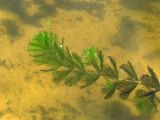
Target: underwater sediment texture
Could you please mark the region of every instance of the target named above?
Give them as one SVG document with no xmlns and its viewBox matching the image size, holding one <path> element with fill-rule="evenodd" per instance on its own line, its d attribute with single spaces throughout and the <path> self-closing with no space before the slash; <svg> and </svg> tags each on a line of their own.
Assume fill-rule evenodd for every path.
<svg viewBox="0 0 160 120">
<path fill-rule="evenodd" d="M 147 72 L 145 66 L 148 65 L 152 66 L 160 78 L 160 71 L 159 73 L 160 63 L 159 41 L 160 35 L 160 0 L 78 0 L 0 0 L 0 79 L 0 119 L 5 120 L 118 120 L 146 120 L 151 118 L 139 115 L 136 109 L 131 103 L 118 100 L 117 102 L 113 101 L 110 102 L 103 99 L 103 96 L 100 91 L 101 86 L 101 82 L 97 82 L 96 84 L 91 86 L 86 89 L 81 89 L 77 86 L 73 87 L 67 87 L 62 84 L 56 85 L 52 79 L 52 75 L 41 72 L 40 69 L 46 68 L 43 66 L 39 66 L 34 63 L 28 54 L 26 49 L 29 41 L 36 33 L 42 30 L 48 30 L 48 25 L 51 25 L 51 30 L 52 30 L 65 39 L 65 43 L 71 50 L 80 53 L 87 47 L 94 46 L 100 48 L 103 52 L 105 56 L 114 56 L 116 60 L 120 63 L 130 60 L 135 65 L 138 72 Z M 155 120 L 159 120 L 160 112 L 160 106 L 158 111 L 152 118 Z"/>
</svg>

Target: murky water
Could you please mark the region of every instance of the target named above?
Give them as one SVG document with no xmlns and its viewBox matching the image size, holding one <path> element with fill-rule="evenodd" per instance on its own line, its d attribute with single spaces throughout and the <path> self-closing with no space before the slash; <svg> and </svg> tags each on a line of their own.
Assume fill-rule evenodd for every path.
<svg viewBox="0 0 160 120">
<path fill-rule="evenodd" d="M 65 38 L 65 44 L 73 51 L 80 53 L 85 48 L 91 46 L 99 47 L 106 56 L 114 56 L 118 63 L 124 63 L 129 60 L 136 66 L 137 71 L 141 72 L 146 71 L 146 65 L 152 66 L 160 78 L 160 0 L 0 0 L 0 80 L 0 120 L 146 120 L 151 118 L 145 118 L 138 114 L 134 106 L 129 102 L 116 101 L 108 102 L 102 98 L 103 96 L 100 91 L 101 86 L 98 83 L 89 87 L 86 89 L 81 89 L 77 86 L 73 87 L 67 87 L 63 85 L 55 85 L 52 80 L 52 75 L 40 72 L 40 66 L 36 65 L 28 54 L 26 49 L 29 41 L 38 31 L 48 29 L 48 22 L 52 22 L 53 26 L 51 29 L 61 36 Z M 158 111 L 152 118 L 155 120 L 159 120 L 160 116 L 160 106 Z"/>
</svg>

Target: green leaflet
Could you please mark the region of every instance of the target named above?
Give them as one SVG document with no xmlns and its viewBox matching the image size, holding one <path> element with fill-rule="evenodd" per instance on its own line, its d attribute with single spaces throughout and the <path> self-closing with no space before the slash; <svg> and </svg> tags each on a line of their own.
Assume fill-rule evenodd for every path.
<svg viewBox="0 0 160 120">
<path fill-rule="evenodd" d="M 159 80 L 158 79 L 152 68 L 150 68 L 149 66 L 147 67 L 148 69 L 149 74 L 146 74 L 142 75 L 140 79 L 141 81 L 144 85 L 145 86 L 148 88 L 153 88 L 159 90 L 160 88 Z"/>
<path fill-rule="evenodd" d="M 102 91 L 105 95 L 104 99 L 105 98 L 106 99 L 110 99 L 114 94 L 117 88 L 119 83 L 115 81 L 109 80 L 106 82 L 106 84 Z"/>
<path fill-rule="evenodd" d="M 129 76 L 130 77 L 135 79 L 132 79 L 138 81 L 138 77 L 131 63 L 128 61 L 128 64 L 123 64 L 119 67 L 126 72 Z"/>
<path fill-rule="evenodd" d="M 88 48 L 84 50 L 84 55 L 86 62 L 86 64 L 91 65 L 97 70 L 99 70 L 99 62 L 98 64 L 99 60 L 98 49 L 97 49 L 93 47 L 89 48 Z"/>
<path fill-rule="evenodd" d="M 56 43 L 57 39 L 56 34 L 54 34 L 50 32 L 41 32 L 37 34 L 32 40 L 29 44 L 28 49 L 29 52 L 36 62 L 41 64 L 45 64 L 55 66 L 61 66 L 62 64 L 62 63 L 59 59 L 59 57 L 63 55 L 64 54 L 63 51 L 63 47 L 57 45 Z"/>
<path fill-rule="evenodd" d="M 108 57 L 109 61 L 109 62 L 112 68 L 116 74 L 118 80 L 119 76 L 119 75 L 116 63 L 114 59 L 110 56 Z"/>
<path fill-rule="evenodd" d="M 84 55 L 86 58 L 88 64 L 92 64 L 96 62 L 97 62 L 98 55 L 97 52 L 98 50 L 95 48 L 88 48 L 84 50 Z"/>
<path fill-rule="evenodd" d="M 82 61 L 80 56 L 75 53 L 72 53 L 72 60 L 74 64 L 74 65 L 83 70 L 85 69 L 85 68 Z"/>
<path fill-rule="evenodd" d="M 138 83 L 135 83 L 128 81 L 123 80 L 119 81 L 108 80 L 105 87 L 103 88 L 103 92 L 106 94 L 105 97 L 107 99 L 111 98 L 115 92 L 117 88 L 117 91 L 118 89 L 120 93 L 120 97 L 124 99 L 127 99 L 131 92 L 136 88 L 137 84 Z"/>
<path fill-rule="evenodd" d="M 99 65 L 102 70 L 104 66 L 104 54 L 103 56 L 102 51 L 99 51 L 98 55 L 99 61 Z"/>
<path fill-rule="evenodd" d="M 82 76 L 83 76 L 83 72 L 74 70 L 70 73 L 70 75 L 63 80 L 65 80 L 65 84 L 69 86 L 72 86 L 76 84 L 80 81 Z"/>
<path fill-rule="evenodd" d="M 59 82 L 65 79 L 72 71 L 71 69 L 67 70 L 69 69 L 65 70 L 61 70 L 53 71 L 54 80 L 55 82 Z"/>
<path fill-rule="evenodd" d="M 142 84 L 148 88 L 155 88 L 155 84 L 154 83 L 151 79 L 151 77 L 147 74 L 145 74 L 141 76 L 140 81 L 141 79 Z"/>
<path fill-rule="evenodd" d="M 135 99 L 135 103 L 138 109 L 141 113 L 146 115 L 149 114 L 155 110 L 157 110 L 157 102 L 155 96 L 156 98 L 155 93 L 154 91 L 148 91 L 140 89 L 139 91 L 138 89 Z"/>
<path fill-rule="evenodd" d="M 148 66 L 147 67 L 153 81 L 155 84 L 159 84 L 159 82 L 157 76 L 154 72 L 152 68 Z"/>
<path fill-rule="evenodd" d="M 113 80 L 118 80 L 119 79 L 119 75 L 117 67 L 115 60 L 111 57 L 108 57 L 109 62 L 109 66 L 104 66 L 103 71 L 104 69 L 104 75 Z"/>
<path fill-rule="evenodd" d="M 155 73 L 151 67 L 147 66 L 149 72 L 151 77 L 151 81 L 152 80 L 155 87 L 155 88 L 159 90 L 160 88 L 160 84 L 156 74 Z"/>
<path fill-rule="evenodd" d="M 138 91 L 137 89 L 136 95 L 139 97 L 146 97 L 151 95 L 155 95 L 156 91 L 152 90 L 147 90 L 139 89 Z"/>
<path fill-rule="evenodd" d="M 99 79 L 100 75 L 96 73 L 91 73 L 87 72 L 89 73 L 85 72 L 86 73 L 82 76 L 84 77 L 82 78 L 85 84 L 86 85 L 84 85 L 80 88 L 84 88 L 87 87 L 92 84 Z"/>
<path fill-rule="evenodd" d="M 115 69 L 113 69 L 109 66 L 104 66 L 104 70 L 103 68 L 104 72 L 104 75 L 109 78 L 113 80 L 118 80 L 118 77 L 114 70 Z"/>
<path fill-rule="evenodd" d="M 154 107 L 153 106 L 148 99 L 142 98 L 138 98 L 138 96 L 135 100 L 135 102 L 136 106 L 141 113 L 147 115 L 151 113 L 153 111 Z"/>
<path fill-rule="evenodd" d="M 131 81 L 128 81 L 122 80 L 119 84 L 118 88 L 120 92 L 120 97 L 124 99 L 127 99 L 131 92 L 136 88 L 137 85 L 138 84 Z"/>
</svg>

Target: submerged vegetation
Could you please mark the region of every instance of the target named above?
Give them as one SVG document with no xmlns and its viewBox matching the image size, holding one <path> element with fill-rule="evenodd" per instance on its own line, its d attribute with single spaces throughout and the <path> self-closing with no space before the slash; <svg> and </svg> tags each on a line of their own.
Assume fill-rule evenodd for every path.
<svg viewBox="0 0 160 120">
<path fill-rule="evenodd" d="M 128 63 L 120 65 L 119 68 L 116 62 L 112 57 L 108 56 L 108 63 L 109 64 L 105 63 L 104 56 L 100 50 L 94 47 L 85 49 L 83 56 L 79 56 L 77 53 L 71 52 L 68 48 L 64 46 L 64 41 L 59 38 L 55 33 L 51 32 L 39 32 L 30 42 L 28 48 L 29 53 L 33 58 L 36 63 L 43 65 L 47 65 L 49 69 L 44 70 L 52 73 L 54 78 L 52 79 L 56 82 L 61 82 L 63 81 L 66 85 L 71 86 L 75 85 L 79 83 L 82 89 L 83 88 L 87 87 L 97 81 L 100 77 L 104 77 L 105 83 L 107 83 L 103 86 L 102 91 L 105 94 L 104 99 L 110 99 L 114 95 L 116 91 L 119 93 L 119 97 L 123 99 L 127 99 L 132 92 L 135 91 L 134 93 L 133 101 L 137 108 L 144 114 L 152 113 L 157 110 L 157 105 L 160 101 L 156 95 L 160 90 L 160 84 L 156 74 L 150 66 L 147 66 L 148 72 L 140 76 L 138 75 L 131 62 L 128 61 Z M 127 74 L 125 75 L 121 74 L 120 70 L 122 70 Z"/>
</svg>

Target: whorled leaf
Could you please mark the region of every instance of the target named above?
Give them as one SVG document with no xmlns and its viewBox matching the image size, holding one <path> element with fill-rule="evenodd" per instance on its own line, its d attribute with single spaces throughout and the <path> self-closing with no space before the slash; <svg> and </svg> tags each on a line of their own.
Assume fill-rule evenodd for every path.
<svg viewBox="0 0 160 120">
<path fill-rule="evenodd" d="M 54 33 L 50 32 L 41 32 L 36 35 L 35 36 L 30 42 L 28 48 L 28 50 L 31 56 L 33 56 L 35 62 L 36 61 L 37 63 L 44 64 L 45 64 L 53 66 L 61 66 L 62 64 L 61 59 L 63 55 L 64 57 L 64 49 L 62 45 L 58 45 L 56 42 L 58 39 Z"/>
<path fill-rule="evenodd" d="M 90 48 L 88 48 L 84 50 L 84 55 L 86 58 L 87 62 L 91 64 L 95 62 L 96 61 L 98 57 L 97 52 L 98 54 L 98 50 L 96 48 L 92 47 Z"/>
<path fill-rule="evenodd" d="M 154 72 L 152 68 L 148 66 L 148 68 L 147 66 L 149 74 L 143 74 L 140 79 L 143 85 L 147 87 L 148 88 L 153 88 L 157 90 L 160 90 L 160 86 L 159 81 L 156 74 Z"/>
<path fill-rule="evenodd" d="M 106 99 L 110 99 L 114 94 L 117 88 L 119 83 L 116 81 L 108 80 L 106 83 L 105 87 L 102 89 L 102 91 L 105 95 L 104 99 L 105 98 Z"/>
<path fill-rule="evenodd" d="M 100 75 L 101 74 L 93 73 L 85 72 L 83 75 L 82 79 L 85 85 L 84 85 L 80 88 L 84 88 L 87 87 L 99 79 Z"/>
<path fill-rule="evenodd" d="M 108 59 L 111 66 L 115 73 L 116 73 L 118 79 L 119 75 L 116 62 L 115 61 L 110 55 L 108 58 Z"/>
<path fill-rule="evenodd" d="M 97 49 L 93 47 L 89 48 L 88 48 L 84 50 L 84 55 L 86 62 L 88 65 L 92 65 L 94 67 L 98 70 L 99 68 L 98 64 L 99 60 L 98 55 L 98 49 Z"/>
<path fill-rule="evenodd" d="M 127 63 L 129 64 L 122 64 L 120 67 L 121 69 L 125 71 L 128 75 L 130 77 L 135 79 L 131 79 L 134 80 L 138 81 L 138 77 L 136 72 L 135 71 L 135 70 L 130 62 Z"/>
<path fill-rule="evenodd" d="M 148 91 L 140 89 L 139 91 L 138 89 L 135 99 L 135 105 L 136 105 L 138 109 L 141 113 L 146 115 L 151 113 L 157 109 L 157 106 L 155 97 L 155 93 L 151 91 Z"/>
<path fill-rule="evenodd" d="M 140 79 L 142 84 L 148 88 L 155 88 L 156 87 L 150 76 L 147 74 L 145 74 L 141 76 Z"/>
<path fill-rule="evenodd" d="M 114 80 L 118 80 L 119 77 L 118 76 L 114 70 L 114 69 L 111 68 L 111 66 L 104 66 L 103 70 L 104 74 L 104 76 L 105 76 L 110 79 Z"/>
<path fill-rule="evenodd" d="M 147 66 L 149 72 L 155 84 L 159 84 L 159 82 L 157 76 L 151 67 Z"/>
<path fill-rule="evenodd" d="M 155 88 L 159 90 L 160 88 L 160 84 L 156 74 L 155 73 L 151 67 L 147 66 L 151 79 L 155 87 Z"/>
<path fill-rule="evenodd" d="M 83 71 L 72 70 L 72 71 L 64 80 L 66 85 L 71 86 L 72 86 L 78 83 L 81 79 L 84 74 Z"/>
<path fill-rule="evenodd" d="M 72 53 L 72 60 L 74 65 L 79 68 L 83 70 L 85 69 L 85 68 L 80 56 L 75 53 Z"/>
<path fill-rule="evenodd" d="M 104 54 L 103 56 L 102 51 L 99 51 L 98 53 L 99 65 L 102 70 L 104 66 Z"/>
<path fill-rule="evenodd" d="M 133 82 L 128 80 L 129 81 L 123 80 L 119 83 L 118 89 L 120 93 L 120 97 L 124 99 L 127 99 L 131 92 L 136 88 L 137 84 L 138 83 Z"/>
<path fill-rule="evenodd" d="M 72 69 L 64 69 L 66 70 L 61 70 L 53 71 L 53 76 L 54 76 L 53 80 L 56 82 L 60 82 L 66 78 L 72 71 Z"/>
<path fill-rule="evenodd" d="M 146 115 L 151 114 L 152 111 L 153 113 L 154 107 L 151 102 L 150 104 L 150 102 L 151 101 L 145 98 L 141 98 L 137 97 L 135 100 L 135 104 L 138 109 L 141 113 Z"/>
</svg>

